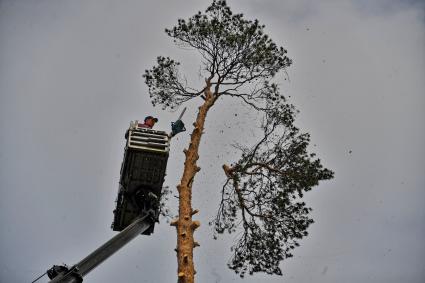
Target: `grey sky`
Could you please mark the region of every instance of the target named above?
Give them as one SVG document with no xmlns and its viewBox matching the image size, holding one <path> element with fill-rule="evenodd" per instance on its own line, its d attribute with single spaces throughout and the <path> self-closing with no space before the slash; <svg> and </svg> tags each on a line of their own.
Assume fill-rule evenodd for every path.
<svg viewBox="0 0 425 283">
<path fill-rule="evenodd" d="M 424 282 L 425 278 L 425 110 L 425 6 L 423 1 L 306 1 L 281 1 L 239 0 L 228 2 L 234 12 L 243 12 L 247 18 L 258 18 L 276 43 L 285 47 L 295 63 L 288 69 L 289 81 L 278 78 L 282 90 L 301 111 L 296 124 L 312 135 L 312 149 L 336 175 L 334 180 L 322 183 L 305 197 L 316 222 L 291 259 L 282 264 L 284 277 L 256 275 L 243 280 L 225 267 L 235 235 L 225 236 L 214 242 L 208 223 L 214 215 L 223 178 L 220 166 L 235 154 L 229 143 L 252 139 L 250 111 L 237 103 L 221 101 L 208 117 L 200 164 L 202 169 L 195 182 L 193 206 L 201 210 L 199 215 L 202 225 L 195 237 L 202 246 L 194 251 L 198 282 Z M 54 264 L 74 264 L 115 234 L 110 228 L 124 145 L 123 136 L 130 120 L 141 119 L 150 112 L 160 117 L 158 129 L 169 129 L 169 124 L 178 114 L 152 108 L 141 74 L 153 64 L 157 55 L 169 55 L 181 60 L 192 82 L 200 86 L 196 54 L 175 48 L 162 30 L 210 5 L 208 1 L 18 1 L 0 0 L 0 225 L 0 282 L 29 282 Z M 175 231 L 163 221 L 151 237 L 139 237 L 87 276 L 84 282 L 176 282 Z M 173 190 L 182 172 L 183 148 L 187 145 L 188 135 L 183 133 L 173 142 L 166 182 Z M 184 120 L 190 129 L 195 109 L 188 109 Z M 169 204 L 175 208 L 175 198 Z"/>
</svg>

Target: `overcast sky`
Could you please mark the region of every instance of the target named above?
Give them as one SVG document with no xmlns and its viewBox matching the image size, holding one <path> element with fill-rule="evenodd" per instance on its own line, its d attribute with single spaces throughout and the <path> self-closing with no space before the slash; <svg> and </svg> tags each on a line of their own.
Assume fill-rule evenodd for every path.
<svg viewBox="0 0 425 283">
<path fill-rule="evenodd" d="M 248 19 L 259 19 L 276 43 L 286 48 L 294 63 L 288 70 L 289 81 L 281 74 L 277 79 L 282 91 L 300 111 L 296 124 L 312 136 L 311 150 L 317 152 L 324 165 L 335 171 L 335 179 L 322 183 L 305 196 L 315 222 L 309 229 L 310 234 L 294 252 L 294 257 L 282 263 L 283 277 L 256 275 L 242 279 L 226 267 L 235 235 L 227 235 L 214 242 L 208 222 L 214 216 L 224 178 L 221 165 L 237 155 L 229 144 L 252 140 L 252 111 L 230 101 L 220 101 L 208 116 L 200 162 L 202 169 L 194 184 L 193 208 L 200 208 L 199 220 L 203 224 L 194 237 L 202 246 L 194 251 L 198 282 L 349 282 L 423 283 L 425 277 L 425 1 L 367 0 L 322 1 L 236 0 L 228 2 L 234 12 L 243 12 Z M 117 233 L 110 230 L 118 185 L 119 171 L 123 155 L 124 135 L 130 121 L 151 114 L 160 117 L 156 129 L 169 130 L 170 124 L 178 115 L 151 106 L 142 75 L 145 69 L 151 68 L 157 55 L 167 55 L 180 60 L 191 81 L 199 87 L 204 79 L 197 75 L 199 58 L 195 53 L 176 48 L 163 30 L 209 6 L 210 1 L 82 1 L 24 1 L 0 0 L 0 282 L 30 282 L 54 264 L 73 265 Z M 140 236 L 88 275 L 83 282 L 176 282 L 175 230 L 162 220 L 152 236 Z M 168 165 L 166 182 L 174 191 L 182 172 L 183 148 L 187 146 L 188 134 L 184 132 L 173 142 Z M 194 107 L 202 101 L 194 100 L 183 118 L 190 131 L 195 115 Z M 176 202 L 173 196 L 168 204 L 175 208 Z"/>
</svg>

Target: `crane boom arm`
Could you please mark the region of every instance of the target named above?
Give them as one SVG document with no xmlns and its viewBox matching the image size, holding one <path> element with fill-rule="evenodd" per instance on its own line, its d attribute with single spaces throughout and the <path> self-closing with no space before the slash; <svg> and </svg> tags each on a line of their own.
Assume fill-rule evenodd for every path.
<svg viewBox="0 0 425 283">
<path fill-rule="evenodd" d="M 83 281 L 82 278 L 99 265 L 105 260 L 140 234 L 147 230 L 152 224 L 149 214 L 136 219 L 131 224 L 118 234 L 111 239 L 68 270 L 61 272 L 48 283 L 79 283 Z"/>
</svg>

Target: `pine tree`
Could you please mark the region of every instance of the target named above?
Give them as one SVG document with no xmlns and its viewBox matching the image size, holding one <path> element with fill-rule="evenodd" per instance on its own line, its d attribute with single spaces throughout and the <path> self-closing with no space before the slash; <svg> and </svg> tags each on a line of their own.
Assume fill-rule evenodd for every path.
<svg viewBox="0 0 425 283">
<path fill-rule="evenodd" d="M 165 30 L 178 46 L 192 48 L 200 53 L 205 85 L 201 90 L 189 87 L 179 74 L 180 63 L 168 57 L 158 57 L 156 65 L 144 74 L 153 105 L 161 105 L 164 109 L 177 107 L 192 99 L 199 99 L 200 104 L 188 148 L 184 150 L 185 158 L 184 171 L 177 189 L 179 194 L 179 217 L 170 223 L 177 228 L 178 283 L 194 283 L 193 247 L 199 246 L 192 236 L 201 223 L 192 219 L 197 210 L 192 210 L 192 185 L 195 177 L 200 168 L 197 164 L 200 152 L 199 148 L 207 114 L 214 106 L 218 98 L 238 99 L 262 115 L 264 119 L 261 138 L 253 145 L 240 145 L 241 157 L 230 165 L 223 165 L 226 181 L 222 189 L 222 197 L 216 217 L 210 224 L 214 227 L 215 237 L 224 232 L 234 232 L 240 223 L 242 231 L 240 239 L 232 248 L 233 253 L 228 266 L 243 277 L 246 273 L 265 272 L 272 274 L 282 274 L 279 263 L 292 255 L 290 251 L 299 245 L 298 240 L 307 235 L 307 228 L 313 221 L 309 216 L 310 208 L 301 200 L 305 192 L 310 190 L 322 180 L 331 179 L 334 173 L 323 167 L 313 152 L 309 154 L 307 150 L 310 139 L 309 134 L 301 132 L 293 123 L 297 110 L 280 94 L 278 86 L 271 81 L 281 71 L 285 71 L 292 63 L 283 47 L 278 47 L 264 31 L 265 26 L 257 21 L 245 20 L 242 14 L 233 14 L 224 0 L 214 0 L 204 13 L 199 12 L 187 20 L 179 19 L 176 26 Z"/>
</svg>

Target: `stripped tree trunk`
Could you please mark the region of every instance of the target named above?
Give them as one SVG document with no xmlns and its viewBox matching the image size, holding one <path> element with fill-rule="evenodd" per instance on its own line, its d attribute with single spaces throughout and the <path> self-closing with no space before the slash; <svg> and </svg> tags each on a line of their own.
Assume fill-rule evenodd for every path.
<svg viewBox="0 0 425 283">
<path fill-rule="evenodd" d="M 194 241 L 193 234 L 196 229 L 200 226 L 200 221 L 192 221 L 192 216 L 198 212 L 198 210 L 193 210 L 191 205 L 192 193 L 192 186 L 195 175 L 201 170 L 196 164 L 199 157 L 198 152 L 201 138 L 203 133 L 205 120 L 209 109 L 213 105 L 217 98 L 210 90 L 211 86 L 210 80 L 206 80 L 207 84 L 205 92 L 205 100 L 202 106 L 200 106 L 196 120 L 194 123 L 194 129 L 191 135 L 191 139 L 188 149 L 184 150 L 185 156 L 184 171 L 180 183 L 177 187 L 179 194 L 179 217 L 170 224 L 176 226 L 177 234 L 177 245 L 178 275 L 178 283 L 193 283 L 195 273 L 193 259 L 193 248 L 200 244 Z"/>
</svg>

